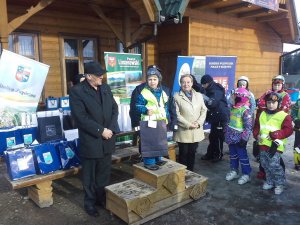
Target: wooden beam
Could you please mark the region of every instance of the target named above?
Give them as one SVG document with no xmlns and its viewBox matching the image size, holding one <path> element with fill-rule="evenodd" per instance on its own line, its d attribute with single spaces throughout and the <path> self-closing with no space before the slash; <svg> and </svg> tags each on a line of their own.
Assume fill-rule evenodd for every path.
<svg viewBox="0 0 300 225">
<path fill-rule="evenodd" d="M 147 12 L 150 22 L 156 22 L 156 19 L 154 10 L 151 4 L 151 1 L 147 0 L 143 0 L 143 3 Z"/>
<path fill-rule="evenodd" d="M 123 27 L 123 31 L 124 35 L 125 43 L 123 43 L 125 48 L 126 48 L 131 45 L 132 41 L 131 43 L 131 36 L 130 32 L 131 28 L 130 24 L 131 24 L 130 16 L 128 8 L 123 11 L 125 11 L 124 14 Z"/>
<path fill-rule="evenodd" d="M 8 30 L 10 34 L 12 32 L 19 27 L 27 20 L 35 14 L 43 9 L 49 5 L 56 0 L 41 0 L 36 6 L 32 6 L 31 8 L 27 10 L 27 13 L 23 15 L 18 17 L 11 21 L 8 25 Z"/>
<path fill-rule="evenodd" d="M 131 42 L 134 43 L 136 42 L 138 38 L 142 33 L 146 27 L 146 25 L 141 25 L 138 29 L 131 34 Z"/>
<path fill-rule="evenodd" d="M 0 35 L 0 42 L 3 50 L 4 49 L 8 49 L 8 38 L 9 34 L 8 29 L 8 22 L 7 7 L 6 0 L 0 0 Z M 1 51 L 0 53 L 1 55 Z"/>
<path fill-rule="evenodd" d="M 269 22 L 283 19 L 288 18 L 288 14 L 286 13 L 280 13 L 282 14 L 277 15 L 279 14 L 274 14 L 269 16 L 265 16 L 257 18 L 256 21 L 261 23 L 265 22 Z"/>
<path fill-rule="evenodd" d="M 98 5 L 94 4 L 88 4 L 96 13 L 107 25 L 112 31 L 121 42 L 125 45 L 126 43 L 125 39 L 121 32 L 119 32 L 115 26 L 110 22 L 109 18 L 106 17 L 104 13 Z"/>
<path fill-rule="evenodd" d="M 223 7 L 216 9 L 216 12 L 219 13 L 226 13 L 230 12 L 243 8 L 251 8 L 252 6 L 252 4 L 247 2 L 244 2 L 236 4 Z"/>
<path fill-rule="evenodd" d="M 272 12 L 273 11 L 265 8 L 261 8 L 261 9 L 254 10 L 247 12 L 245 12 L 237 14 L 239 18 L 254 17 L 261 14 L 265 14 L 268 13 L 268 14 Z"/>
<path fill-rule="evenodd" d="M 200 0 L 202 1 L 198 0 L 198 2 L 195 2 L 191 4 L 191 8 L 193 9 L 198 8 L 206 7 L 210 5 L 212 5 L 216 3 L 222 2 L 226 2 L 228 0 Z"/>
</svg>

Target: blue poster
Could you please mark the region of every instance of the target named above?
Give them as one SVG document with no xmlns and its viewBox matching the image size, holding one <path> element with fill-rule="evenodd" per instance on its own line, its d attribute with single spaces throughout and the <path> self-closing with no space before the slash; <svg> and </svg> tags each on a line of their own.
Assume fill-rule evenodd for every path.
<svg viewBox="0 0 300 225">
<path fill-rule="evenodd" d="M 174 93 L 179 91 L 180 89 L 180 77 L 185 74 L 191 74 L 193 64 L 194 60 L 194 57 L 186 56 L 178 56 L 177 61 L 177 67 L 175 76 L 174 81 L 172 92 L 174 95 Z"/>
<path fill-rule="evenodd" d="M 206 56 L 206 66 L 205 73 L 211 75 L 214 79 L 215 82 L 222 84 L 226 91 L 234 89 L 235 83 L 236 60 L 238 58 L 235 56 Z"/>
</svg>

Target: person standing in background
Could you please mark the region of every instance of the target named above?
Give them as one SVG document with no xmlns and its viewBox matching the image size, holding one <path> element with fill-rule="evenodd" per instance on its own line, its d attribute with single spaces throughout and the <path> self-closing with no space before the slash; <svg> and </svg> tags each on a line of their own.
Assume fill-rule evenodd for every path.
<svg viewBox="0 0 300 225">
<path fill-rule="evenodd" d="M 255 122 L 253 132 L 253 136 L 257 141 L 259 146 L 260 154 L 260 162 L 266 174 L 266 180 L 264 183 L 262 188 L 265 190 L 269 190 L 275 187 L 274 192 L 277 196 L 283 192 L 286 183 L 285 172 L 284 168 L 281 163 L 282 159 L 281 155 L 284 152 L 287 139 L 293 132 L 292 120 L 291 116 L 282 110 L 280 106 L 282 100 L 280 95 L 276 92 L 271 92 L 265 96 L 266 110 L 262 111 L 258 118 L 257 116 Z"/>
<path fill-rule="evenodd" d="M 212 162 L 217 162 L 222 160 L 223 154 L 224 130 L 225 125 L 228 123 L 229 117 L 229 110 L 227 102 L 225 95 L 225 91 L 224 87 L 220 84 L 213 81 L 213 78 L 209 75 L 204 75 L 201 79 L 201 85 L 205 88 L 206 94 L 204 97 L 205 104 L 208 109 L 206 119 L 207 122 L 211 124 L 211 128 L 209 136 L 209 144 L 207 149 L 207 153 L 200 158 L 203 160 L 212 160 Z"/>
<path fill-rule="evenodd" d="M 239 164 L 241 165 L 241 169 L 242 175 L 238 180 L 238 184 L 242 185 L 250 181 L 251 165 L 250 167 L 249 158 L 247 152 L 247 143 L 249 139 L 252 132 L 253 122 L 253 116 L 250 110 L 250 100 L 251 96 L 247 89 L 243 88 L 237 88 L 234 93 L 234 103 L 230 110 L 230 119 L 229 123 L 225 128 L 225 142 L 229 145 L 230 161 L 230 172 L 226 174 L 226 180 L 230 181 L 239 177 Z"/>
<path fill-rule="evenodd" d="M 292 108 L 291 113 L 292 118 L 294 122 L 295 139 L 294 144 L 294 158 L 295 170 L 300 170 L 300 99 L 298 99 L 295 104 Z"/>
<path fill-rule="evenodd" d="M 265 96 L 271 93 L 276 92 L 280 96 L 281 100 L 279 107 L 280 110 L 282 110 L 287 113 L 290 113 L 291 105 L 291 99 L 288 93 L 284 91 L 285 79 L 282 75 L 278 75 L 272 78 L 272 89 L 265 92 L 259 99 L 257 105 L 257 110 L 256 117 L 259 117 L 262 111 L 264 111 L 267 109 L 267 105 L 265 100 Z M 259 170 L 257 174 L 257 178 L 260 179 L 265 179 L 265 172 L 263 168 L 260 163 L 259 168 Z M 285 166 L 284 162 L 281 157 L 281 165 L 285 170 Z"/>
<path fill-rule="evenodd" d="M 78 127 L 80 143 L 79 144 L 79 155 L 81 160 L 82 170 L 82 180 L 84 192 L 84 208 L 87 214 L 95 217 L 100 216 L 95 205 L 105 206 L 106 197 L 104 187 L 110 184 L 111 164 L 111 160 L 112 154 L 115 148 L 115 133 L 119 133 L 119 129 L 117 121 L 118 117 L 118 106 L 113 97 L 110 87 L 106 84 L 102 83 L 103 76 L 106 72 L 97 61 L 84 64 L 85 80 L 72 87 L 70 91 L 70 104 L 72 115 Z"/>
<path fill-rule="evenodd" d="M 178 142 L 179 150 L 179 163 L 186 165 L 188 170 L 193 171 L 194 167 L 195 155 L 198 145 L 198 143 L 204 139 L 203 125 L 205 121 L 207 109 L 204 102 L 203 98 L 201 94 L 192 89 L 193 83 L 193 77 L 190 75 L 181 75 L 180 82 L 181 88 L 179 92 L 175 93 L 174 97 L 176 108 L 178 124 L 178 130 L 174 134 L 174 141 Z"/>
</svg>

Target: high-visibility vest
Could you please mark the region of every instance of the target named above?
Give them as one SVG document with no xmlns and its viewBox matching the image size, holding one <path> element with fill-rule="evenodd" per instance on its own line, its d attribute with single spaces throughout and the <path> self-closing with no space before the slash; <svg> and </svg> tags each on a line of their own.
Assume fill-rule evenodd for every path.
<svg viewBox="0 0 300 225">
<path fill-rule="evenodd" d="M 148 88 L 144 88 L 141 92 L 142 95 L 147 102 L 146 107 L 148 109 L 152 109 L 153 111 L 153 115 L 149 116 L 149 115 L 142 114 L 141 116 L 141 120 L 144 121 L 153 120 L 151 121 L 164 120 L 165 120 L 167 124 L 168 122 L 166 114 L 165 104 L 168 100 L 168 97 L 166 93 L 162 90 L 162 95 L 161 93 L 160 101 L 158 102 L 156 97 Z"/>
<path fill-rule="evenodd" d="M 280 111 L 274 114 L 267 114 L 264 110 L 259 117 L 260 127 L 260 135 L 261 139 L 259 143 L 259 145 L 263 145 L 271 147 L 272 143 L 272 140 L 266 139 L 269 135 L 269 133 L 281 129 L 282 124 L 284 120 L 288 114 L 283 111 Z M 285 139 L 279 139 L 273 140 L 276 141 L 279 145 L 277 149 L 277 150 L 283 152 L 284 150 L 284 145 L 285 145 L 287 141 L 286 137 Z"/>
<path fill-rule="evenodd" d="M 242 132 L 244 127 L 243 122 L 243 117 L 242 119 L 245 110 L 250 108 L 247 106 L 243 106 L 239 108 L 232 108 L 230 111 L 230 116 L 229 127 L 238 131 Z"/>
</svg>

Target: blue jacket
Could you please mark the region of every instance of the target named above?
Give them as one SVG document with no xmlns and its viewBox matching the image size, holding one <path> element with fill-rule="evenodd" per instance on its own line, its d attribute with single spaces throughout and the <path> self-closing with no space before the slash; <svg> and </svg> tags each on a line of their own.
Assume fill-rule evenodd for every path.
<svg viewBox="0 0 300 225">
<path fill-rule="evenodd" d="M 139 123 L 141 119 L 141 114 L 136 108 L 136 104 L 138 97 L 141 93 L 141 92 L 146 85 L 146 83 L 142 83 L 136 87 L 132 93 L 131 97 L 130 108 L 129 114 L 131 119 L 132 128 L 139 126 Z M 163 91 L 168 95 L 169 99 L 167 104 L 168 104 L 169 115 L 168 120 L 169 121 L 168 125 L 168 129 L 170 130 L 174 130 L 174 126 L 177 125 L 177 120 L 176 109 L 174 99 L 169 88 L 162 86 Z"/>
<path fill-rule="evenodd" d="M 206 89 L 206 95 L 209 99 L 209 101 L 205 101 L 206 107 L 208 108 L 206 120 L 208 122 L 211 124 L 218 124 L 224 126 L 228 123 L 229 119 L 229 114 L 230 114 L 227 102 L 225 95 L 225 91 L 224 87 L 220 84 L 213 81 L 210 84 Z"/>
</svg>

